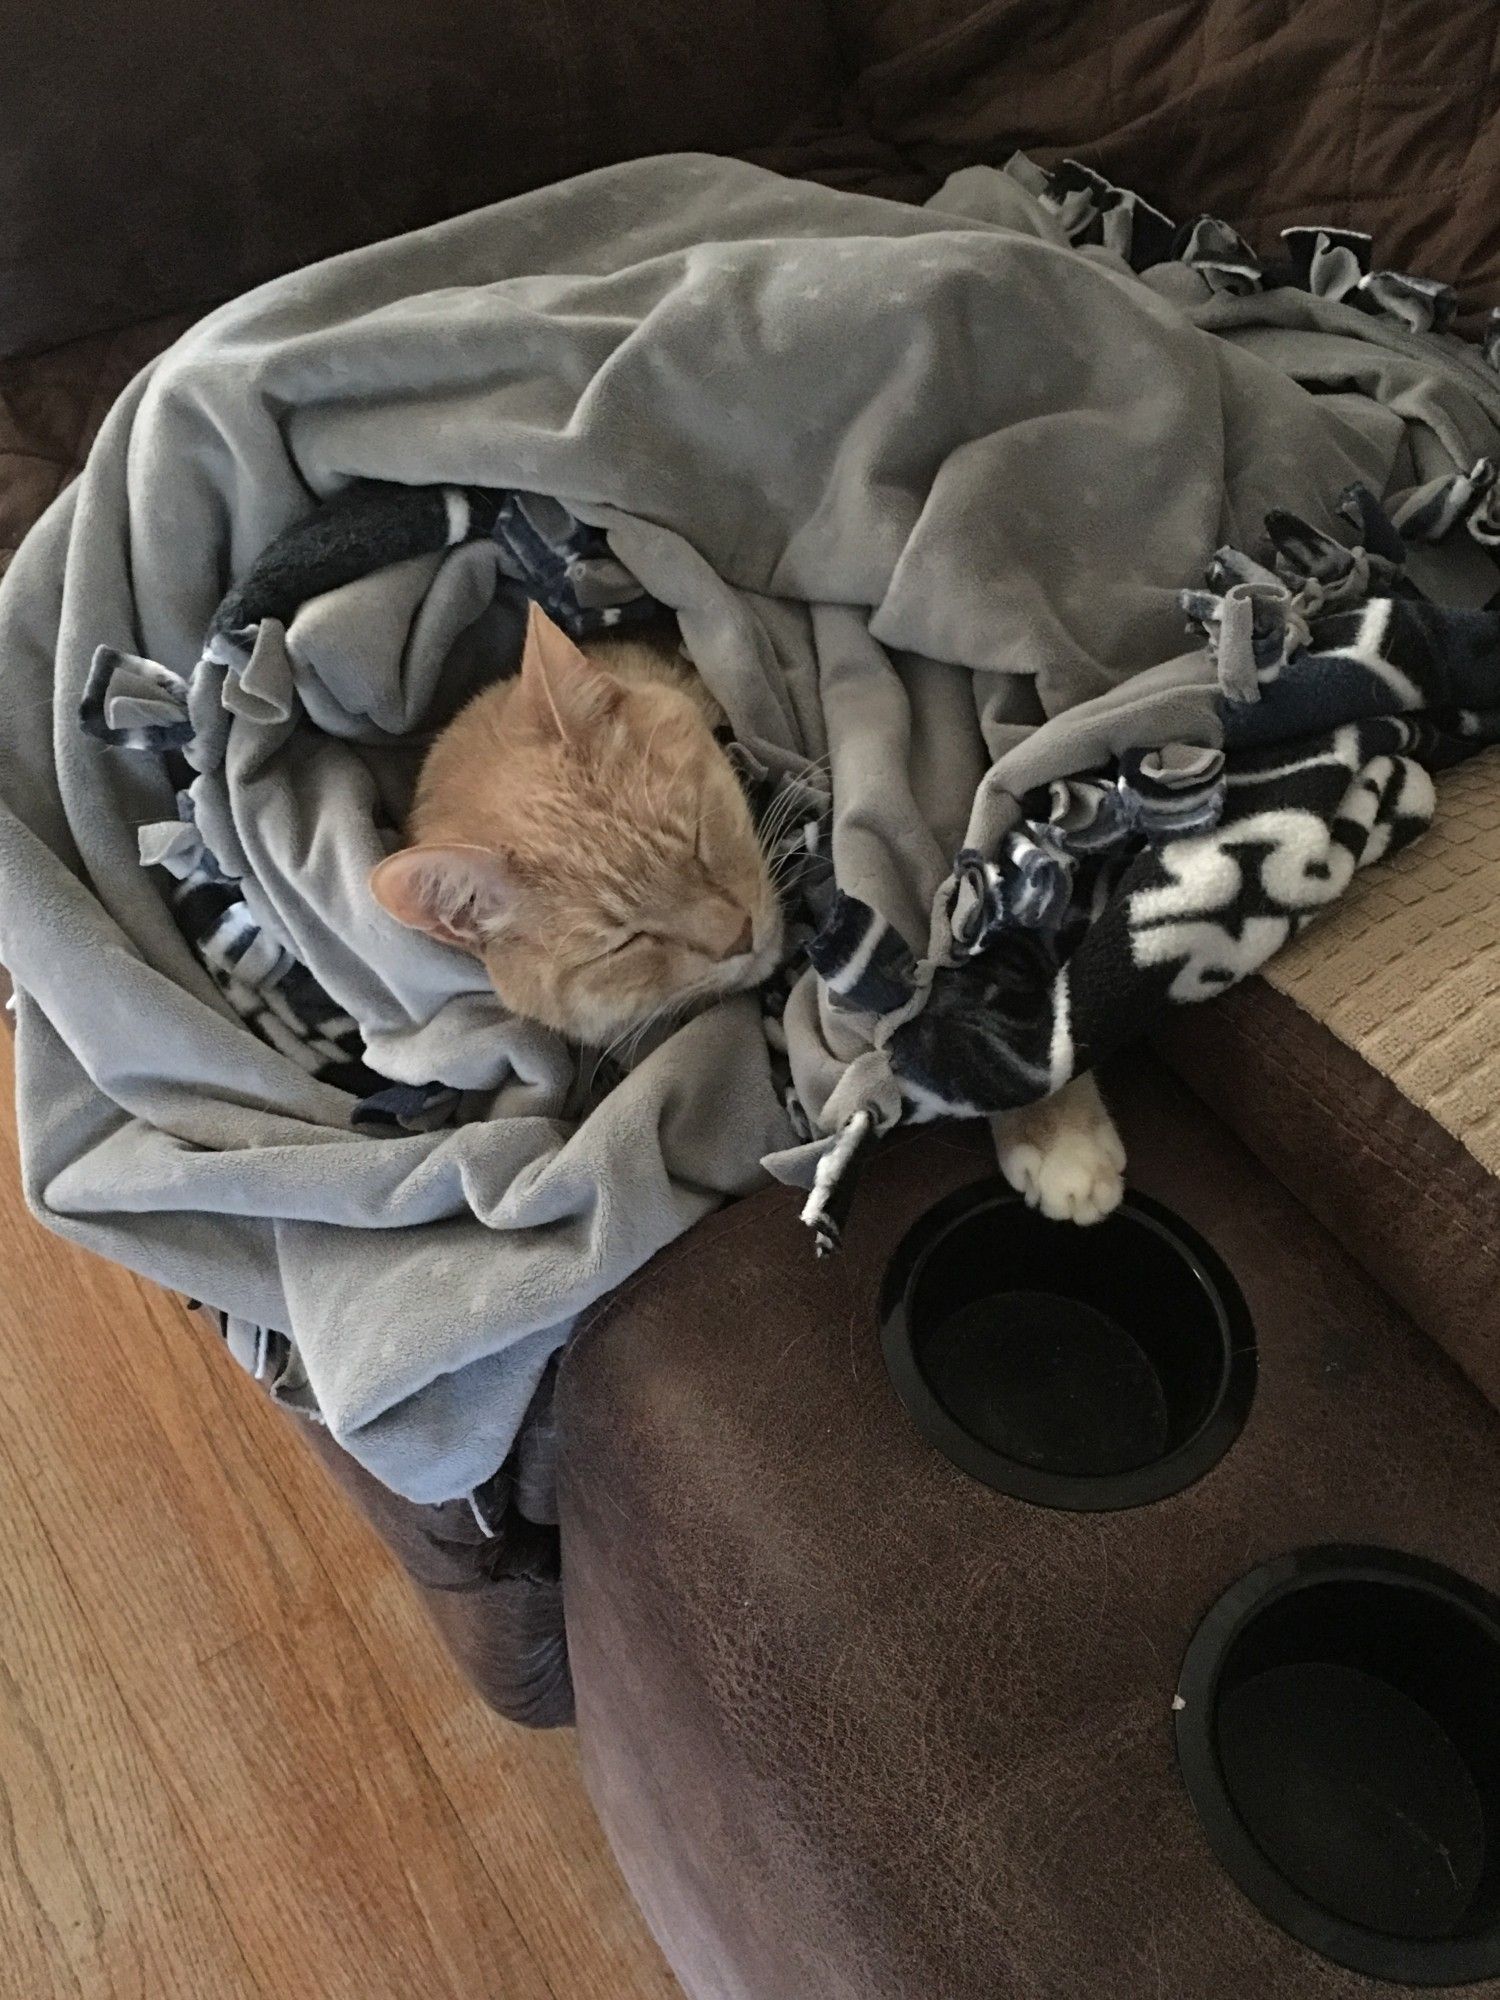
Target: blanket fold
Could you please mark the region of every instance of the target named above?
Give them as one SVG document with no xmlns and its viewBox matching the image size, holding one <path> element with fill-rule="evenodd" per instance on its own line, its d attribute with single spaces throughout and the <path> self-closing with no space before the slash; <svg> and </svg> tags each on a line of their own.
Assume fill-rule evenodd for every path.
<svg viewBox="0 0 1500 2000">
<path fill-rule="evenodd" d="M 1499 539 L 1500 374 L 1454 335 L 1444 289 L 1377 269 L 1365 238 L 1294 231 L 1271 266 L 1211 217 L 1180 226 L 1084 169 L 966 169 L 923 210 L 801 184 L 737 163 L 686 155 L 615 167 L 293 275 L 209 316 L 135 383 L 0 588 L 0 647 L 15 726 L 0 750 L 0 948 L 20 990 L 18 1058 L 28 1199 L 52 1227 L 215 1305 L 246 1365 L 401 1493 L 435 1501 L 487 1488 L 574 1317 L 717 1203 L 778 1175 L 804 1186 L 819 1248 L 835 1248 L 863 1156 L 901 1120 L 990 1113 L 1052 1090 L 1180 1004 L 1241 978 L 1431 816 L 1431 772 L 1500 736 L 1500 616 L 1474 578 Z M 514 667 L 528 596 L 577 637 L 670 614 L 729 722 L 730 752 L 778 858 L 796 950 L 779 979 L 689 1022 L 626 1069 L 505 1014 L 472 960 L 393 924 L 368 896 L 368 871 L 397 840 L 425 743 L 475 689 Z"/>
</svg>

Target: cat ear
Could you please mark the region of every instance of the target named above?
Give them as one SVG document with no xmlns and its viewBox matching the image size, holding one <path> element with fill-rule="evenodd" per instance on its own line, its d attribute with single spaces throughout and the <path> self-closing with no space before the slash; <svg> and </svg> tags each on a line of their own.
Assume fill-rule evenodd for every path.
<svg viewBox="0 0 1500 2000">
<path fill-rule="evenodd" d="M 613 713 L 625 694 L 620 682 L 592 662 L 535 601 L 531 601 L 521 664 L 521 687 L 531 695 L 533 716 L 540 726 L 568 742 L 579 740 Z"/>
<path fill-rule="evenodd" d="M 478 846 L 418 846 L 394 853 L 375 867 L 368 884 L 377 902 L 399 922 L 464 950 L 477 951 L 503 927 L 515 904 L 517 889 L 502 857 Z"/>
</svg>

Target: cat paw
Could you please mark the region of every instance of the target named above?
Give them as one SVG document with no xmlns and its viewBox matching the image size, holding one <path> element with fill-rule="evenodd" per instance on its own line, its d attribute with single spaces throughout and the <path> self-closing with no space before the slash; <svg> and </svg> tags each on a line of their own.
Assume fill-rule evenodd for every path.
<svg viewBox="0 0 1500 2000">
<path fill-rule="evenodd" d="M 1029 1204 L 1050 1219 L 1088 1225 L 1102 1220 L 1118 1206 L 1124 1195 L 1125 1153 L 1112 1123 L 1096 1127 L 1066 1130 L 1046 1138 L 1041 1144 L 1025 1138 L 999 1147 L 999 1166 L 1007 1181 Z"/>
</svg>

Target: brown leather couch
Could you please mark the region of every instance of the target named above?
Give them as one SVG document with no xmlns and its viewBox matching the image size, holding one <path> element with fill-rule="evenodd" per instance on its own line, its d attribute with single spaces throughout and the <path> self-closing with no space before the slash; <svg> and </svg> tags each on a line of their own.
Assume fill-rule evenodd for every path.
<svg viewBox="0 0 1500 2000">
<path fill-rule="evenodd" d="M 1115 1081 L 1138 1186 L 1184 1217 L 1232 1268 L 1257 1332 L 1261 1381 L 1243 1433 L 1201 1482 L 1156 1504 L 1103 1514 L 1035 1506 L 966 1477 L 926 1444 L 893 1393 L 879 1349 L 879 1288 L 904 1229 L 988 1168 L 979 1137 L 965 1130 L 900 1138 L 874 1163 L 841 1258 L 814 1264 L 787 1192 L 771 1188 L 706 1222 L 600 1307 L 572 1344 L 555 1383 L 561 1523 L 550 1519 L 545 1466 L 498 1468 L 488 1537 L 465 1505 L 418 1510 L 385 1494 L 324 1439 L 308 1433 L 411 1570 L 445 1636 L 497 1708 L 533 1723 L 567 1720 L 573 1697 L 597 1804 L 638 1895 L 691 1995 L 714 2000 L 1113 2000 L 1326 2000 L 1386 1990 L 1294 1942 L 1233 1886 L 1191 1808 L 1173 1752 L 1173 1700 L 1189 1640 L 1217 1597 L 1265 1559 L 1324 1542 L 1390 1545 L 1500 1589 L 1500 773 L 1493 754 L 1445 780 L 1437 829 L 1247 987 L 1191 1015 Z M 40 10 L 11 3 L 0 241 L 0 545 L 8 551 L 77 467 L 113 394 L 201 308 L 295 264 L 611 159 L 675 147 L 714 148 L 880 194 L 920 199 L 957 163 L 1076 152 L 1180 216 L 1211 208 L 1263 243 L 1295 220 L 1369 227 L 1386 262 L 1459 281 L 1470 312 L 1500 303 L 1500 123 L 1493 0 L 1424 8 L 1374 0 L 1151 0 L 750 0 L 709 11 L 686 0 L 550 0 L 547 6 L 188 0 L 112 22 L 78 0 Z"/>
</svg>

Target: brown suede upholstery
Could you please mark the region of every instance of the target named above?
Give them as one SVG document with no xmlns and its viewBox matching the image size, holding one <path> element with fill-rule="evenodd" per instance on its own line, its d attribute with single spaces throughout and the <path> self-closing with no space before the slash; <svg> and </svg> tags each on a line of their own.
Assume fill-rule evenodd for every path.
<svg viewBox="0 0 1500 2000">
<path fill-rule="evenodd" d="M 889 1388 L 876 1331 L 876 1294 L 885 1261 L 911 1219 L 988 1166 L 978 1145 L 933 1133 L 895 1142 L 873 1166 L 842 1257 L 816 1264 L 787 1191 L 766 1192 L 704 1224 L 603 1309 L 566 1359 L 560 1388 L 564 1572 L 580 1730 L 594 1795 L 633 1888 L 694 2000 L 1226 2000 L 1347 2000 L 1388 1991 L 1311 1955 L 1263 1920 L 1216 1866 L 1176 1773 L 1170 1711 L 1181 1655 L 1201 1616 L 1229 1584 L 1260 1561 L 1298 1546 L 1343 1539 L 1384 1543 L 1444 1560 L 1497 1588 L 1500 1417 L 1267 1172 L 1170 1080 L 1141 1066 L 1116 1092 L 1139 1183 L 1195 1224 L 1236 1271 L 1257 1324 L 1262 1375 L 1246 1431 L 1200 1484 L 1156 1505 L 1104 1516 L 1034 1508 L 965 1479 L 923 1443 Z"/>
<path fill-rule="evenodd" d="M 127 327 L 118 332 L 77 341 L 35 357 L 0 361 L 0 572 L 5 568 L 24 534 L 80 467 L 110 405 L 138 370 L 188 325 L 187 315 L 176 315 Z"/>
<path fill-rule="evenodd" d="M 318 1426 L 304 1421 L 300 1427 L 307 1443 L 369 1521 L 410 1576 L 436 1629 L 481 1696 L 508 1719 L 533 1727 L 554 1727 L 574 1720 L 563 1618 L 557 1528 L 524 1518 L 514 1506 L 505 1506 L 487 1529 L 466 1500 L 425 1507 L 400 1498 L 373 1478 Z"/>
<path fill-rule="evenodd" d="M 13 0 L 4 8 L 10 58 L 0 76 L 4 203 L 0 205 L 0 354 L 43 346 L 179 308 L 206 305 L 287 269 L 620 158 L 676 148 L 741 151 L 790 133 L 806 159 L 837 165 L 848 146 L 833 127 L 836 95 L 833 39 L 821 8 L 754 0 L 715 10 L 710 33 L 692 0 L 632 0 L 630 7 L 561 0 L 526 6 L 497 0 L 361 0 L 174 0 L 110 14 L 74 3 L 40 7 Z"/>
<path fill-rule="evenodd" d="M 1260 980 L 1170 1023 L 1157 1042 L 1172 1066 L 1500 1408 L 1500 1181 L 1480 1167 L 1470 1152 L 1328 1028 Z"/>
<path fill-rule="evenodd" d="M 1327 222 L 1370 231 L 1383 263 L 1460 283 L 1474 304 L 1500 302 L 1500 215 L 1494 196 L 1500 173 L 1500 10 L 1485 0 L 1070 0 L 831 0 L 860 73 L 856 100 L 871 129 L 923 168 L 940 171 L 1024 148 L 1044 159 L 1075 152 L 1118 182 L 1138 189 L 1179 219 L 1206 209 L 1234 223 L 1263 248 L 1292 223 Z"/>
</svg>

